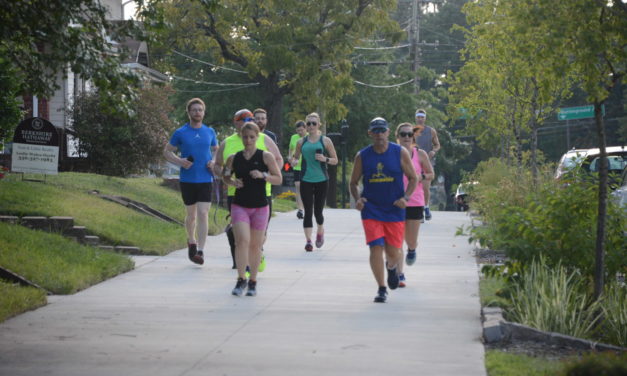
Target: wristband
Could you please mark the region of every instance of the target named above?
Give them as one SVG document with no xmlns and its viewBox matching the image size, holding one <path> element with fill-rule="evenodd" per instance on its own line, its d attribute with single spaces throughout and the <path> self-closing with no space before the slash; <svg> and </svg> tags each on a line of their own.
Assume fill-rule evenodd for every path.
<svg viewBox="0 0 627 376">
<path fill-rule="evenodd" d="M 328 165 L 329 161 L 329 157 L 326 157 L 326 162 Z"/>
<path fill-rule="evenodd" d="M 403 199 L 407 202 L 409 202 L 410 198 L 406 195 L 402 197 L 404 198 Z"/>
<path fill-rule="evenodd" d="M 266 180 L 268 176 L 268 173 L 264 172 L 261 174 L 263 175 L 263 179 Z"/>
<path fill-rule="evenodd" d="M 425 180 L 426 177 L 424 173 L 425 172 L 421 173 L 421 176 L 422 180 Z"/>
</svg>

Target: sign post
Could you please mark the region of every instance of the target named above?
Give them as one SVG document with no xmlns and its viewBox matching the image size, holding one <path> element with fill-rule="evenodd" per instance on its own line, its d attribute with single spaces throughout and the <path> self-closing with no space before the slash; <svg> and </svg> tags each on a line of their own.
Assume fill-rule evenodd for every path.
<svg viewBox="0 0 627 376">
<path fill-rule="evenodd" d="M 579 119 L 594 118 L 594 105 L 588 105 L 586 106 L 569 107 L 563 108 L 559 108 L 558 113 L 558 120 L 572 120 Z M 602 109 L 602 113 L 604 117 L 605 114 L 605 107 L 603 104 Z"/>
<path fill-rule="evenodd" d="M 48 121 L 42 118 L 34 117 L 22 121 L 16 128 L 13 140 L 12 155 L 12 163 L 11 168 L 12 172 L 47 174 L 58 175 L 59 136 L 55 127 Z"/>
</svg>

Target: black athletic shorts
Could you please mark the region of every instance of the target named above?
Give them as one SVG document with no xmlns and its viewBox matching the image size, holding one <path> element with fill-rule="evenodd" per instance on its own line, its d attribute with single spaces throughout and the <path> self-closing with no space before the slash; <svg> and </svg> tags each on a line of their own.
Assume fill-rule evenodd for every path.
<svg viewBox="0 0 627 376">
<path fill-rule="evenodd" d="M 406 210 L 406 220 L 422 220 L 423 218 L 423 206 L 417 206 L 419 207 L 411 206 L 407 206 L 405 210 Z"/>
<path fill-rule="evenodd" d="M 300 182 L 301 180 L 301 170 L 293 170 L 293 177 L 294 182 Z"/>
<path fill-rule="evenodd" d="M 190 183 L 180 182 L 180 189 L 184 204 L 188 206 L 195 204 L 198 202 L 211 202 L 212 184 L 211 182 L 205 183 Z"/>
</svg>

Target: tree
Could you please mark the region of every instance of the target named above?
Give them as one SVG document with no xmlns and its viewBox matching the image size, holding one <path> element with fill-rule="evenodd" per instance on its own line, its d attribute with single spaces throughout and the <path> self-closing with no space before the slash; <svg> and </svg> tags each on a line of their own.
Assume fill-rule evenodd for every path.
<svg viewBox="0 0 627 376">
<path fill-rule="evenodd" d="M 0 55 L 9 72 L 16 81 L 18 92 L 50 97 L 58 87 L 56 81 L 59 73 L 66 74 L 68 68 L 81 77 L 92 81 L 100 91 L 111 99 L 119 99 L 117 107 L 125 108 L 125 99 L 134 94 L 132 83 L 136 80 L 131 72 L 121 67 L 120 60 L 120 51 L 116 51 L 112 41 L 118 41 L 128 36 L 142 38 L 141 30 L 135 23 L 129 22 L 112 23 L 106 19 L 106 8 L 97 0 L 34 0 L 16 3 L 10 0 L 0 0 L 0 46 Z M 151 2 L 139 0 L 143 14 L 150 15 Z M 1 102 L 0 107 L 4 107 L 7 103 Z"/>
<path fill-rule="evenodd" d="M 467 45 L 463 51 L 467 61 L 457 78 L 453 78 L 451 92 L 455 107 L 463 108 L 476 115 L 481 112 L 482 116 L 468 117 L 467 122 L 471 131 L 480 133 L 486 141 L 502 143 L 504 137 L 508 146 L 510 140 L 514 146 L 517 165 L 522 166 L 524 145 L 529 145 L 531 153 L 530 163 L 534 180 L 537 181 L 537 132 L 539 127 L 552 113 L 557 101 L 569 95 L 572 80 L 567 76 L 557 74 L 536 61 L 536 51 L 542 48 L 535 35 L 521 35 L 516 32 L 514 23 L 509 22 L 514 5 L 510 2 L 492 1 L 470 2 L 463 8 L 472 27 L 465 29 L 467 36 Z M 505 148 L 503 155 L 509 156 L 509 148 Z"/>
<path fill-rule="evenodd" d="M 17 98 L 19 94 L 19 85 L 13 71 L 10 68 L 8 63 L 0 56 L 0 145 L 5 141 L 11 140 L 13 136 L 12 131 L 22 118 L 22 114 L 20 110 Z"/>
<path fill-rule="evenodd" d="M 174 129 L 174 123 L 169 119 L 168 115 L 172 108 L 168 101 L 168 95 L 172 94 L 170 88 L 153 87 L 141 89 L 138 98 L 129 104 L 137 111 L 131 116 L 119 111 L 110 111 L 105 104 L 105 100 L 102 93 L 97 91 L 84 93 L 77 98 L 71 112 L 73 120 L 72 127 L 79 141 L 78 153 L 86 156 L 89 172 L 115 176 L 127 176 L 134 173 L 139 173 L 162 160 L 162 150 L 168 136 Z"/>
<path fill-rule="evenodd" d="M 348 111 L 339 100 L 354 89 L 350 75 L 351 67 L 349 56 L 359 39 L 371 35 L 377 30 L 387 31 L 391 40 L 397 40 L 404 34 L 388 16 L 388 10 L 394 6 L 394 2 L 378 0 L 318 1 L 285 1 L 278 5 L 275 1 L 265 0 L 253 2 L 243 0 L 187 2 L 178 0 L 164 5 L 168 21 L 177 27 L 165 38 L 168 44 L 184 47 L 185 51 L 202 52 L 207 51 L 211 53 L 213 63 L 246 72 L 249 82 L 258 83 L 262 101 L 259 105 L 269 112 L 269 127 L 278 134 L 282 134 L 284 98 L 291 94 L 295 110 L 300 114 L 317 110 L 329 124 L 344 118 Z"/>
<path fill-rule="evenodd" d="M 602 106 L 615 86 L 623 79 L 627 71 L 627 6 L 623 1 L 576 0 L 556 3 L 548 0 L 537 0 L 530 4 L 515 2 L 512 19 L 519 33 L 525 36 L 536 36 L 538 42 L 542 43 L 543 47 L 538 53 L 538 58 L 546 68 L 558 75 L 572 75 L 577 77 L 590 102 L 594 103 L 595 121 L 600 151 L 600 162 L 597 229 L 594 294 L 597 299 L 603 293 L 604 283 L 605 231 L 607 203 L 608 163 L 605 149 L 606 143 L 605 127 L 602 115 Z"/>
</svg>

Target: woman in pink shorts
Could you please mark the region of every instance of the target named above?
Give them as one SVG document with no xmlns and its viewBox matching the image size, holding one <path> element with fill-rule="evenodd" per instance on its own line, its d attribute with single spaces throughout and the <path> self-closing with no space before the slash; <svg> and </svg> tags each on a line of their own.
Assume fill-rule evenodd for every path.
<svg viewBox="0 0 627 376">
<path fill-rule="evenodd" d="M 264 239 L 269 213 L 268 201 L 266 195 L 266 182 L 276 185 L 282 184 L 282 177 L 273 155 L 269 152 L 257 149 L 256 144 L 260 132 L 258 126 L 252 122 L 246 122 L 241 130 L 241 136 L 244 146 L 244 150 L 229 156 L 227 160 L 223 176 L 225 183 L 236 187 L 235 193 L 231 207 L 232 226 L 235 238 L 235 255 L 238 274 L 237 283 L 231 294 L 241 296 L 246 288 L 246 296 L 256 296 L 257 292 L 256 288 L 258 268 L 261 260 L 261 248 Z M 246 265 L 250 265 L 250 280 L 246 280 Z"/>
<path fill-rule="evenodd" d="M 418 242 L 418 236 L 421 221 L 424 215 L 423 211 L 425 203 L 422 181 L 426 179 L 433 179 L 434 173 L 428 156 L 426 152 L 415 145 L 413 125 L 409 123 L 400 123 L 396 130 L 396 137 L 398 144 L 402 146 L 410 152 L 412 164 L 418 176 L 418 185 L 412 194 L 406 206 L 405 234 L 405 241 L 408 247 L 405 262 L 409 265 L 414 265 L 416 258 L 416 250 Z M 403 262 L 399 262 L 399 287 L 405 287 L 405 276 L 403 272 Z M 408 181 L 404 175 L 404 186 L 407 187 Z"/>
</svg>

